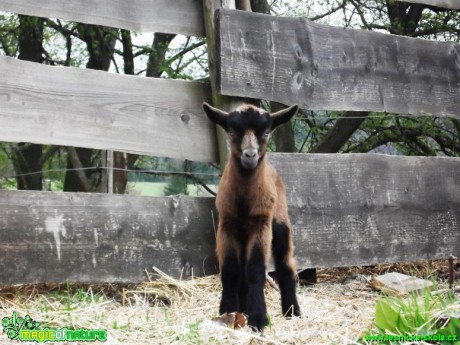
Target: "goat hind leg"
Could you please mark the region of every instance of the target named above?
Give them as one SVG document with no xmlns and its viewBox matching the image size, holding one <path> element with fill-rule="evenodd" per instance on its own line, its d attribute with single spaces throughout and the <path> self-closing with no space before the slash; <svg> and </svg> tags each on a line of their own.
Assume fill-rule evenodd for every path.
<svg viewBox="0 0 460 345">
<path fill-rule="evenodd" d="M 296 292 L 296 288 L 295 273 L 296 275 L 295 262 L 293 256 L 293 246 L 289 226 L 283 222 L 278 223 L 274 220 L 272 224 L 273 237 L 272 244 L 272 248 L 275 264 L 276 274 L 281 293 L 282 307 L 283 314 L 287 317 L 300 316 L 300 309 L 297 301 Z"/>
</svg>

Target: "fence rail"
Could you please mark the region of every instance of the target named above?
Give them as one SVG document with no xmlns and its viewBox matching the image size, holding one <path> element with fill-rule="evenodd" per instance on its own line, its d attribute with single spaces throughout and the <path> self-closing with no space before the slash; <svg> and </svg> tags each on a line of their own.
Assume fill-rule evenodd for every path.
<svg viewBox="0 0 460 345">
<path fill-rule="evenodd" d="M 202 13 L 202 5 L 200 0 L 97 0 L 42 0 L 38 1 L 24 0 L 0 0 L 0 11 L 14 12 L 19 14 L 76 21 L 80 23 L 101 25 L 131 30 L 139 32 L 163 32 L 204 37 L 204 29 Z"/>
<path fill-rule="evenodd" d="M 458 173 L 460 166 L 460 158 L 390 156 L 371 154 L 274 154 L 270 158 L 286 183 L 288 200 L 295 233 L 296 252 L 300 267 L 329 267 L 373 264 L 387 262 L 409 261 L 423 259 L 445 258 L 451 253 L 460 253 L 460 180 Z"/>
<path fill-rule="evenodd" d="M 211 98 L 209 84 L 187 81 L 159 79 L 120 75 L 99 71 L 85 69 L 52 67 L 0 56 L 0 104 L 0 141 L 41 143 L 103 149 L 209 162 L 217 162 L 216 136 L 214 127 L 203 113 L 201 106 L 202 102 Z"/>
<path fill-rule="evenodd" d="M 333 155 L 272 154 L 269 158 L 285 180 L 290 213 L 293 224 L 297 259 L 300 267 L 331 267 L 441 258 L 460 251 L 460 160 L 450 158 L 399 157 L 367 154 Z M 60 193 L 0 190 L 0 284 L 70 281 L 83 282 L 135 282 L 147 279 L 144 271 L 156 266 L 174 277 L 193 275 L 217 273 L 214 251 L 214 233 L 213 218 L 217 221 L 213 198 L 164 197 L 160 198 L 80 193 Z"/>
<path fill-rule="evenodd" d="M 428 5 L 442 8 L 451 9 L 460 9 L 460 1 L 456 0 L 404 0 L 404 2 L 405 2 Z"/>
<path fill-rule="evenodd" d="M 0 268 L 0 284 L 51 282 L 137 282 L 147 280 L 146 272 L 155 266 L 176 277 L 188 277 L 192 274 L 201 275 L 216 272 L 215 259 L 211 250 L 214 246 L 214 235 L 212 221 L 213 200 L 209 198 L 189 198 L 173 197 L 155 198 L 118 195 L 82 193 L 62 193 L 0 190 Z"/>
<path fill-rule="evenodd" d="M 222 94 L 274 100 L 286 104 L 298 103 L 302 107 L 314 110 L 345 110 L 391 112 L 417 115 L 430 114 L 460 118 L 458 103 L 460 96 L 460 45 L 452 42 L 437 42 L 385 34 L 363 30 L 347 29 L 314 23 L 302 18 L 276 17 L 254 13 L 221 9 L 217 14 L 219 37 L 218 67 L 220 74 L 217 86 Z"/>
</svg>

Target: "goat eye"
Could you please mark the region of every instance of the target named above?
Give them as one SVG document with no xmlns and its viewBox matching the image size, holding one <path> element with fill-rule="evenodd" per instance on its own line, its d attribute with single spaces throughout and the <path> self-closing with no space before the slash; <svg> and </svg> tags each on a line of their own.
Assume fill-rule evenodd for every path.
<svg viewBox="0 0 460 345">
<path fill-rule="evenodd" d="M 263 132 L 262 137 L 264 138 L 268 138 L 269 134 L 270 136 L 270 131 L 269 130 L 265 130 L 267 131 Z"/>
<path fill-rule="evenodd" d="M 228 132 L 228 134 L 232 137 L 236 136 L 235 135 L 235 131 L 233 129 L 229 129 Z"/>
</svg>

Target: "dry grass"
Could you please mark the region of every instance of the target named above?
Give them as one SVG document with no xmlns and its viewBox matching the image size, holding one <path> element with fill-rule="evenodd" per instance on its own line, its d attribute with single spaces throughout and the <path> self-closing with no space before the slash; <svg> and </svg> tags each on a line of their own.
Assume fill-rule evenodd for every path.
<svg viewBox="0 0 460 345">
<path fill-rule="evenodd" d="M 299 303 L 304 316 L 287 321 L 281 314 L 279 293 L 272 287 L 266 287 L 266 297 L 271 323 L 263 335 L 252 333 L 248 328 L 233 330 L 212 321 L 217 315 L 221 287 L 217 275 L 185 281 L 175 280 L 157 271 L 156 280 L 133 286 L 108 285 L 92 286 L 63 285 L 19 286 L 0 289 L 0 302 L 1 316 L 10 316 L 15 311 L 23 316 L 28 314 L 35 320 L 42 322 L 42 326 L 108 329 L 108 344 L 346 344 L 353 344 L 358 340 L 362 332 L 372 326 L 375 303 L 379 293 L 373 290 L 368 281 L 372 274 L 379 274 L 394 270 L 423 277 L 429 276 L 434 272 L 446 272 L 447 264 L 443 261 L 401 265 L 381 265 L 370 268 L 326 269 L 318 271 L 319 283 L 311 287 L 299 287 Z M 6 337 L 3 333 L 0 337 L 0 344 L 8 344 Z"/>
</svg>

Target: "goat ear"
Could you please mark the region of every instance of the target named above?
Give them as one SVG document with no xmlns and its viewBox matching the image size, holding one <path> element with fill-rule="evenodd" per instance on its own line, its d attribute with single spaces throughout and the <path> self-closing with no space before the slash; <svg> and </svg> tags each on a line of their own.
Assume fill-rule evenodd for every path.
<svg viewBox="0 0 460 345">
<path fill-rule="evenodd" d="M 295 115 L 298 110 L 298 106 L 297 105 L 293 105 L 290 107 L 271 114 L 270 115 L 272 119 L 272 130 L 274 129 L 278 126 L 288 121 Z"/>
<path fill-rule="evenodd" d="M 203 103 L 203 108 L 209 119 L 213 122 L 219 125 L 225 129 L 226 131 L 227 129 L 227 123 L 226 118 L 227 120 L 228 113 L 225 112 L 217 108 L 213 107 L 207 103 L 205 103 L 207 102 Z"/>
</svg>

